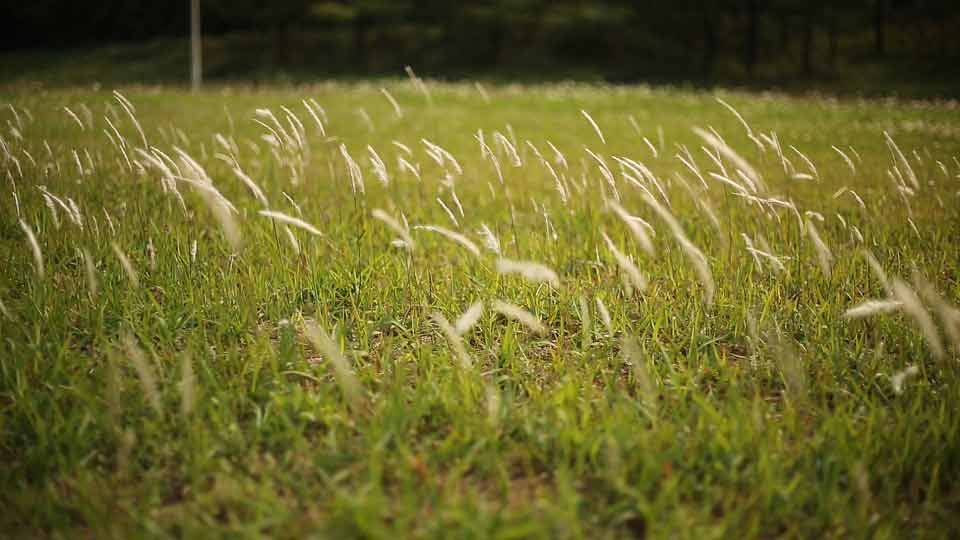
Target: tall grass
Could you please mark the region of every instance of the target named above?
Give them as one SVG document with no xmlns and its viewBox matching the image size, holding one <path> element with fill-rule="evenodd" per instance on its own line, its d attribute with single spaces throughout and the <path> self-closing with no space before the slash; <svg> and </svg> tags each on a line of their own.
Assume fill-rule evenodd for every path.
<svg viewBox="0 0 960 540">
<path fill-rule="evenodd" d="M 0 171 L 10 191 L 0 199 L 0 410 L 5 506 L 0 529 L 22 536 L 561 537 L 754 537 L 895 536 L 905 530 L 936 537 L 955 529 L 958 432 L 960 321 L 956 236 L 960 117 L 952 104 L 836 101 L 777 96 L 559 84 L 540 86 L 455 84 L 422 78 L 408 68 L 408 82 L 333 83 L 283 90 L 228 87 L 192 96 L 170 89 L 15 93 L 0 114 Z"/>
</svg>

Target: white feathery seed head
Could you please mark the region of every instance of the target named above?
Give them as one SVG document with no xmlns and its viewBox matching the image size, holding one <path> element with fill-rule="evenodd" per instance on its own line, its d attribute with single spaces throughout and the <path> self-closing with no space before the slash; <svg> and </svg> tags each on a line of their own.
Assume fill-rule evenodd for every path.
<svg viewBox="0 0 960 540">
<path fill-rule="evenodd" d="M 652 227 L 645 221 L 629 214 L 621 205 L 614 201 L 607 201 L 607 203 L 617 216 L 621 219 L 631 232 L 642 248 L 649 256 L 654 257 L 655 253 L 654 245 L 647 230 L 652 234 Z"/>
<path fill-rule="evenodd" d="M 240 228 L 231 212 L 230 208 L 219 199 L 215 197 L 208 191 L 204 190 L 200 190 L 200 194 L 222 229 L 225 237 L 233 250 L 238 251 L 242 242 L 242 236 Z"/>
<path fill-rule="evenodd" d="M 194 371 L 190 355 L 184 353 L 181 363 L 181 379 L 180 383 L 181 403 L 181 413 L 183 417 L 189 417 L 194 408 L 196 400 L 196 384 Z"/>
<path fill-rule="evenodd" d="M 704 301 L 708 306 L 712 304 L 715 291 L 715 285 L 712 274 L 704 254 L 688 239 L 681 226 L 674 216 L 648 193 L 644 195 L 644 199 L 668 225 L 681 248 L 693 267 L 704 289 Z"/>
<path fill-rule="evenodd" d="M 642 293 L 646 288 L 648 283 L 646 278 L 635 265 L 630 258 L 618 249 L 605 232 L 602 235 L 608 247 L 613 254 L 618 265 L 624 273 L 624 281 L 630 294 L 634 288 Z"/>
<path fill-rule="evenodd" d="M 863 255 L 874 274 L 880 282 L 888 296 L 893 297 L 894 293 L 888 277 L 882 266 L 870 250 L 865 248 L 861 251 Z"/>
<path fill-rule="evenodd" d="M 485 247 L 489 250 L 497 255 L 501 255 L 501 250 L 500 241 L 490 228 L 485 224 L 481 224 L 481 229 L 477 233 L 483 238 Z"/>
<path fill-rule="evenodd" d="M 130 333 L 124 333 L 122 340 L 124 349 L 129 359 L 133 365 L 138 375 L 146 398 L 151 406 L 158 415 L 163 415 L 163 410 L 161 397 L 157 386 L 157 379 L 154 370 L 150 364 L 144 353 L 137 343 L 135 338 Z"/>
<path fill-rule="evenodd" d="M 367 149 L 369 154 L 372 167 L 375 175 L 381 183 L 382 185 L 387 186 L 390 182 L 390 177 L 386 167 L 386 165 L 374 148 L 368 144 Z"/>
<path fill-rule="evenodd" d="M 260 187 L 240 168 L 238 164 L 236 164 L 232 169 L 234 173 L 248 188 L 254 196 L 265 208 L 269 206 L 268 200 Z"/>
<path fill-rule="evenodd" d="M 457 243 L 469 251 L 475 256 L 480 257 L 481 255 L 480 250 L 474 242 L 465 236 L 461 234 L 439 226 L 433 225 L 419 225 L 414 227 L 413 229 L 430 231 L 440 234 L 448 239 Z"/>
<path fill-rule="evenodd" d="M 415 243 L 409 232 L 409 229 L 384 210 L 377 208 L 372 211 L 372 217 L 381 221 L 388 226 L 391 230 L 397 234 L 404 243 L 406 248 L 412 251 L 415 249 Z"/>
<path fill-rule="evenodd" d="M 612 324 L 612 320 L 608 310 L 604 302 L 600 297 L 596 297 L 596 302 L 598 313 L 600 317 L 601 321 L 607 329 L 608 333 L 613 334 Z"/>
<path fill-rule="evenodd" d="M 98 290 L 98 284 L 96 276 L 95 264 L 91 255 L 85 248 L 81 252 L 84 265 L 87 283 L 91 297 L 96 297 Z"/>
<path fill-rule="evenodd" d="M 605 138 L 599 126 L 589 113 L 585 110 L 581 109 L 581 113 L 593 128 L 601 142 L 604 144 L 606 144 Z"/>
<path fill-rule="evenodd" d="M 922 298 L 927 304 L 932 306 L 938 315 L 942 324 L 946 336 L 954 346 L 958 353 L 960 353 L 960 309 L 946 301 L 936 290 L 933 285 L 917 273 L 914 276 L 914 283 L 917 290 Z"/>
<path fill-rule="evenodd" d="M 499 300 L 494 300 L 490 307 L 496 312 L 510 319 L 515 320 L 536 334 L 543 335 L 547 334 L 548 330 L 535 315 L 515 304 Z"/>
<path fill-rule="evenodd" d="M 761 190 L 766 190 L 762 178 L 752 166 L 741 156 L 717 136 L 712 133 L 696 127 L 692 130 L 717 152 L 721 154 L 749 179 L 755 188 L 754 191 Z"/>
<path fill-rule="evenodd" d="M 593 322 L 588 301 L 584 295 L 580 295 L 578 298 L 578 308 L 581 321 L 581 332 L 583 341 L 582 345 L 584 349 L 589 349 L 592 342 L 593 328 Z"/>
<path fill-rule="evenodd" d="M 296 255 L 300 256 L 302 252 L 300 244 L 296 236 L 290 228 L 289 226 L 284 225 L 283 229 Z"/>
<path fill-rule="evenodd" d="M 647 363 L 643 357 L 641 350 L 636 338 L 624 336 L 621 342 L 621 355 L 624 362 L 631 368 L 639 397 L 644 406 L 650 409 L 654 408 L 658 401 L 658 389 L 647 367 Z"/>
<path fill-rule="evenodd" d="M 555 271 L 549 267 L 545 265 L 531 261 L 519 261 L 503 258 L 497 259 L 496 268 L 500 274 L 510 274 L 515 273 L 534 283 L 546 282 L 555 287 L 559 287 L 560 284 L 559 277 Z"/>
<path fill-rule="evenodd" d="M 125 253 L 117 243 L 114 240 L 111 244 L 111 246 L 131 284 L 135 288 L 139 288 L 139 280 L 138 275 L 132 263 Z"/>
<path fill-rule="evenodd" d="M 443 315 L 439 312 L 435 312 L 430 316 L 440 328 L 454 352 L 462 369 L 466 370 L 471 368 L 473 363 L 471 358 L 465 347 L 461 336 Z"/>
<path fill-rule="evenodd" d="M 359 410 L 363 403 L 363 395 L 362 388 L 351 366 L 338 345 L 334 341 L 330 335 L 311 320 L 303 320 L 304 333 L 313 346 L 325 357 L 331 366 L 335 378 L 346 400 L 355 411 Z"/>
<path fill-rule="evenodd" d="M 38 277 L 42 279 L 45 274 L 43 258 L 42 252 L 33 231 L 26 222 L 21 219 L 19 221 L 19 225 L 26 235 L 33 255 L 35 270 Z"/>
<path fill-rule="evenodd" d="M 402 119 L 404 115 L 402 110 L 399 104 L 392 94 L 384 87 L 380 87 L 380 91 L 388 101 L 394 110 L 395 114 L 398 119 Z"/>
<path fill-rule="evenodd" d="M 843 314 L 843 318 L 853 319 L 866 317 L 874 315 L 892 312 L 900 309 L 903 304 L 900 300 L 868 300 L 846 310 Z"/>
<path fill-rule="evenodd" d="M 922 303 L 914 290 L 908 284 L 895 277 L 892 282 L 892 287 L 895 298 L 902 303 L 902 308 L 904 312 L 911 316 L 923 335 L 935 357 L 941 360 L 945 355 L 945 350 L 933 319 Z"/>
<path fill-rule="evenodd" d="M 907 378 L 917 375 L 920 371 L 916 365 L 911 365 L 906 368 L 896 373 L 890 377 L 891 383 L 894 393 L 898 395 L 902 393 L 904 384 Z"/>
<path fill-rule="evenodd" d="M 454 325 L 455 332 L 458 336 L 462 336 L 471 330 L 482 316 L 483 310 L 483 303 L 478 301 L 470 306 L 457 320 Z"/>
<path fill-rule="evenodd" d="M 321 231 L 309 223 L 303 220 L 280 212 L 267 210 L 260 210 L 258 214 L 284 224 L 293 226 L 304 230 L 315 235 L 322 236 Z"/>
<path fill-rule="evenodd" d="M 833 256 L 829 248 L 819 234 L 816 227 L 808 216 L 805 222 L 805 230 L 812 241 L 817 254 L 818 262 L 824 274 L 828 276 L 831 272 Z"/>
</svg>

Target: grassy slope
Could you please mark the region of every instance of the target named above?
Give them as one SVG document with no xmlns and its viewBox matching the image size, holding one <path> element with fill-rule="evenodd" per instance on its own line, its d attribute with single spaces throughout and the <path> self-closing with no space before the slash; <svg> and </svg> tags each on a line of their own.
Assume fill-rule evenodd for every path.
<svg viewBox="0 0 960 540">
<path fill-rule="evenodd" d="M 731 114 L 705 94 L 575 86 L 500 87 L 486 106 L 470 85 L 435 85 L 431 107 L 405 83 L 386 81 L 406 113 L 398 120 L 376 85 L 328 85 L 271 92 L 225 87 L 196 95 L 146 87 L 126 89 L 151 144 L 169 153 L 178 144 L 196 158 L 242 214 L 243 248 L 234 256 L 203 199 L 181 184 L 188 212 L 160 188 L 159 174 L 131 172 L 103 132 L 109 115 L 132 148 L 142 144 L 135 128 L 109 93 L 67 90 L 2 95 L 20 114 L 22 142 L 12 137 L 13 112 L 3 109 L 4 140 L 22 166 L 2 161 L 15 182 L 0 199 L 0 298 L 12 316 L 0 318 L 0 502 L 0 529 L 10 534 L 244 536 L 489 537 L 686 537 L 945 536 L 959 525 L 960 431 L 957 355 L 938 362 L 907 315 L 891 314 L 855 321 L 841 319 L 844 309 L 885 292 L 857 250 L 868 246 L 892 276 L 921 272 L 952 302 L 959 297 L 957 195 L 960 112 L 942 105 L 798 99 L 727 93 L 757 132 L 776 132 L 785 149 L 794 144 L 817 164 L 819 182 L 789 180 L 772 149 L 761 153 Z M 768 218 L 715 181 L 705 193 L 722 224 L 719 233 L 672 173 L 700 185 L 673 157 L 678 143 L 698 148 L 691 126 L 713 126 L 764 174 L 772 192 L 826 218 L 817 227 L 836 257 L 827 276 L 791 210 Z M 583 146 L 608 156 L 625 155 L 643 161 L 661 178 L 684 231 L 706 255 L 718 288 L 712 307 L 703 305 L 703 287 L 666 227 L 621 176 L 616 180 L 626 208 L 654 225 L 657 257 L 646 256 L 601 201 L 602 178 Z M 483 222 L 497 232 L 507 257 L 544 262 L 561 274 L 557 289 L 497 274 L 491 252 L 479 257 L 433 233 L 413 230 L 418 249 L 410 255 L 389 245 L 394 235 L 369 215 L 374 207 L 405 214 L 411 224 L 437 224 L 475 235 Z M 475 368 L 461 369 L 429 314 L 438 310 L 453 320 L 474 301 L 499 298 L 527 307 L 550 328 L 542 338 L 488 310 L 465 338 Z M 303 255 L 296 256 L 282 231 L 255 213 L 261 207 L 223 163 L 213 158 L 217 131 L 237 141 L 241 166 L 263 187 L 273 208 L 296 215 L 287 193 L 325 236 L 297 233 Z M 293 108 L 306 124 L 311 154 L 298 186 L 268 152 L 254 110 Z M 303 317 L 335 333 L 362 385 L 363 403 L 349 408 L 327 362 L 301 334 Z M 524 167 L 505 166 L 503 188 L 472 135 L 481 127 L 487 136 L 510 125 L 522 147 Z M 893 163 L 881 133 L 886 129 L 909 154 L 923 185 L 909 200 L 917 233 L 885 172 Z M 386 159 L 394 182 L 382 187 L 363 158 L 366 195 L 353 195 L 337 142 L 359 159 L 369 143 Z M 455 189 L 465 212 L 456 228 L 435 199 L 454 205 L 441 168 L 426 156 L 421 136 L 445 147 L 464 167 Z M 530 140 L 549 158 L 548 139 L 566 155 L 569 178 L 586 183 L 564 206 L 550 176 L 523 141 Z M 153 411 L 120 338 L 126 333 L 139 342 L 156 374 L 162 412 Z M 651 282 L 646 292 L 627 295 L 602 230 L 636 260 Z M 740 235 L 764 235 L 774 253 L 791 258 L 781 274 L 756 265 Z M 86 222 L 82 232 L 60 209 L 58 230 L 38 187 L 77 201 Z M 47 276 L 38 279 L 11 191 L 43 249 Z M 191 416 L 180 414 L 183 359 L 193 366 L 197 399 Z M 424 181 L 397 171 L 393 139 L 412 147 Z M 327 110 L 329 140 L 320 136 L 298 100 L 314 96 Z M 95 127 L 82 131 L 60 108 L 89 106 Z M 140 288 L 132 288 L 110 244 L 125 250 L 139 274 Z M 78 248 L 95 259 L 99 293 L 91 295 Z M 854 175 L 830 146 L 855 147 L 862 159 Z M 626 119 L 630 114 L 656 146 L 662 129 L 664 148 L 656 159 Z M 894 395 L 889 377 L 911 364 L 921 369 Z M 80 177 L 72 150 L 90 153 L 96 169 Z M 640 352 L 630 366 L 620 353 L 623 338 L 636 338 Z M 608 141 L 602 145 L 578 110 L 591 111 Z M 602 298 L 612 317 L 612 333 L 601 324 L 594 298 Z M 849 194 L 831 197 L 842 185 L 855 189 L 867 205 L 863 210 Z M 717 171 L 703 152 L 694 151 L 701 169 Z M 375 123 L 371 132 L 357 111 L 362 106 Z M 590 308 L 589 327 L 578 306 L 582 296 Z"/>
</svg>

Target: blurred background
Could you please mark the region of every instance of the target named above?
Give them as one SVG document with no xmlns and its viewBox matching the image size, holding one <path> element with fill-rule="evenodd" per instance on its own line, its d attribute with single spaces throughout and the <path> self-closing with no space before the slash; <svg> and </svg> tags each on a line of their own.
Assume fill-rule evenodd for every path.
<svg viewBox="0 0 960 540">
<path fill-rule="evenodd" d="M 723 85 L 856 93 L 956 97 L 960 92 L 960 0 L 672 0 L 668 1 L 504 0 L 201 0 L 204 76 L 207 81 L 303 82 L 325 77 L 360 78 L 383 75 L 402 76 L 405 64 L 430 77 L 523 81 L 570 79 L 597 81 L 665 83 L 699 86 Z M 189 79 L 190 1 L 106 0 L 87 2 L 32 0 L 6 5 L 7 32 L 0 36 L 0 80 L 5 82 L 31 80 L 67 84 L 92 82 L 186 83 Z"/>
</svg>

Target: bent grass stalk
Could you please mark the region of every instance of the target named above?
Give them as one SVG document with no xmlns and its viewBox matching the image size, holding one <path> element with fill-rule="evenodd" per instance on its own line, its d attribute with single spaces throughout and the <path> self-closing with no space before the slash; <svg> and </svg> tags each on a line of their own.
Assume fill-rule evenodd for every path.
<svg viewBox="0 0 960 540">
<path fill-rule="evenodd" d="M 435 232 L 460 245 L 477 257 L 481 256 L 480 250 L 475 243 L 465 236 L 461 234 L 439 226 L 433 225 L 419 225 L 414 227 L 414 229 Z"/>
<path fill-rule="evenodd" d="M 560 287 L 560 282 L 558 274 L 552 269 L 545 265 L 531 261 L 517 261 L 504 258 L 499 258 L 496 263 L 496 270 L 501 274 L 519 274 L 525 279 L 533 283 L 548 283 L 554 287 Z"/>
<path fill-rule="evenodd" d="M 267 210 L 262 210 L 257 213 L 262 216 L 267 217 L 277 222 L 296 227 L 318 236 L 322 236 L 322 232 L 311 224 L 303 220 L 280 212 Z"/>
<path fill-rule="evenodd" d="M 307 320 L 303 322 L 305 335 L 317 350 L 325 356 L 331 367 L 336 381 L 345 399 L 354 412 L 358 412 L 363 408 L 364 400 L 362 388 L 350 364 L 343 354 L 340 348 L 327 333 L 314 322 Z"/>
<path fill-rule="evenodd" d="M 528 311 L 515 304 L 499 300 L 494 300 L 491 304 L 491 309 L 510 319 L 517 321 L 533 333 L 541 335 L 546 335 L 548 330 L 537 317 Z"/>
<path fill-rule="evenodd" d="M 26 222 L 22 220 L 19 220 L 19 224 L 26 236 L 33 256 L 35 272 L 40 279 L 43 279 L 45 274 L 44 264 L 42 252 L 33 231 Z"/>
</svg>

